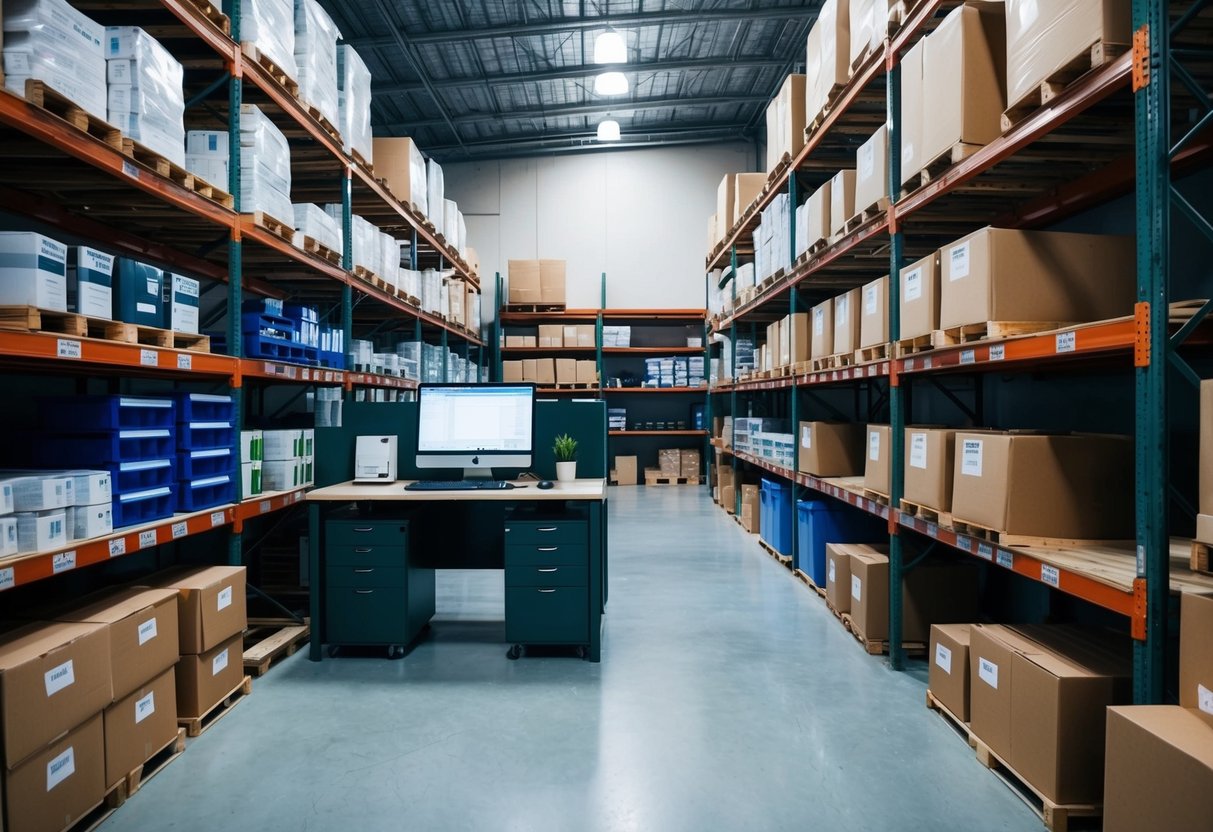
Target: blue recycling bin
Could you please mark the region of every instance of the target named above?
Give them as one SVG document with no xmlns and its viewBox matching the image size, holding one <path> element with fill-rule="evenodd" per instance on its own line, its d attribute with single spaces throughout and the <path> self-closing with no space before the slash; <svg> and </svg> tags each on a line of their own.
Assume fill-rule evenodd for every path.
<svg viewBox="0 0 1213 832">
<path fill-rule="evenodd" d="M 790 556 L 792 552 L 792 484 L 763 478 L 761 482 L 760 499 L 760 538 L 781 554 Z"/>
<path fill-rule="evenodd" d="M 886 541 L 888 535 L 886 522 L 839 502 L 822 500 L 797 501 L 798 533 L 796 551 L 794 560 L 796 568 L 807 574 L 817 586 L 824 588 L 826 584 L 825 548 L 828 543 L 868 543 Z"/>
</svg>

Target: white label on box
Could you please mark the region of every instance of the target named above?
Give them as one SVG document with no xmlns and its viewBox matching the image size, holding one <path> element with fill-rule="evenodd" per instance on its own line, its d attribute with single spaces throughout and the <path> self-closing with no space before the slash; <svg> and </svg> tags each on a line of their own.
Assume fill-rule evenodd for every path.
<svg viewBox="0 0 1213 832">
<path fill-rule="evenodd" d="M 1047 564 L 1042 564 L 1041 569 L 1041 578 L 1042 582 L 1055 587 L 1059 587 L 1059 571 L 1057 568 Z"/>
<path fill-rule="evenodd" d="M 68 359 L 81 359 L 81 344 L 78 340 L 64 339 L 57 339 L 57 357 Z"/>
<path fill-rule="evenodd" d="M 911 467 L 925 470 L 927 467 L 927 433 L 918 432 L 911 434 L 911 444 L 909 460 Z"/>
<path fill-rule="evenodd" d="M 1005 345 L 992 345 L 989 350 L 989 361 L 1002 361 L 1005 357 Z"/>
<path fill-rule="evenodd" d="M 139 538 L 139 548 L 142 549 L 157 545 L 157 536 L 155 530 L 148 530 L 140 533 Z"/>
<path fill-rule="evenodd" d="M 217 600 L 217 610 L 222 611 L 232 604 L 232 586 L 227 586 L 218 593 Z"/>
<path fill-rule="evenodd" d="M 812 431 L 810 426 L 802 426 L 801 431 L 801 446 L 805 448 L 812 448 Z"/>
<path fill-rule="evenodd" d="M 935 663 L 946 673 L 951 674 L 952 656 L 952 652 L 949 648 L 942 644 L 937 644 L 935 654 Z"/>
<path fill-rule="evenodd" d="M 879 461 L 880 457 L 880 433 L 877 431 L 869 431 L 869 442 L 868 457 L 870 461 Z"/>
<path fill-rule="evenodd" d="M 11 567 L 0 569 L 0 591 L 11 589 L 15 586 L 15 569 Z"/>
<path fill-rule="evenodd" d="M 824 309 L 819 308 L 814 310 L 814 334 L 821 337 L 824 333 Z"/>
<path fill-rule="evenodd" d="M 1208 689 L 1203 684 L 1198 684 L 1198 708 L 1205 713 L 1213 714 L 1213 690 Z"/>
<path fill-rule="evenodd" d="M 1057 354 L 1067 353 L 1075 351 L 1076 347 L 1076 333 L 1071 331 L 1057 334 L 1055 340 L 1056 345 L 1055 350 Z"/>
<path fill-rule="evenodd" d="M 905 274 L 903 292 L 904 301 L 908 302 L 920 299 L 922 296 L 923 283 L 922 278 L 922 268 L 917 268 Z"/>
<path fill-rule="evenodd" d="M 975 350 L 970 349 L 968 350 L 963 350 L 960 354 L 959 363 L 962 365 L 975 364 Z"/>
<path fill-rule="evenodd" d="M 835 561 L 831 558 L 828 564 L 828 581 L 832 583 L 836 581 L 836 568 Z"/>
<path fill-rule="evenodd" d="M 949 249 L 949 261 L 950 265 L 949 278 L 952 282 L 967 277 L 970 272 L 970 244 L 967 242 Z"/>
<path fill-rule="evenodd" d="M 212 675 L 216 676 L 228 666 L 230 648 L 226 648 L 212 659 Z"/>
<path fill-rule="evenodd" d="M 177 368 L 183 370 L 188 370 L 192 369 L 192 356 L 188 354 L 179 354 L 177 357 Z"/>
<path fill-rule="evenodd" d="M 181 522 L 174 523 L 171 528 L 171 535 L 172 539 L 177 539 L 186 536 L 188 533 L 188 525 L 186 521 L 179 521 Z"/>
<path fill-rule="evenodd" d="M 139 724 L 147 718 L 155 713 L 154 691 L 150 691 L 145 697 L 138 699 L 135 703 L 135 723 Z"/>
<path fill-rule="evenodd" d="M 869 286 L 864 288 L 864 314 L 868 316 L 876 315 L 878 310 L 878 294 L 876 286 Z"/>
<path fill-rule="evenodd" d="M 913 144 L 908 142 L 903 145 L 902 152 L 902 160 L 903 164 L 907 163 L 913 160 L 914 156 L 914 148 Z"/>
<path fill-rule="evenodd" d="M 859 177 L 866 180 L 872 177 L 874 173 L 874 147 L 870 144 L 866 144 L 860 148 L 859 155 Z"/>
<path fill-rule="evenodd" d="M 996 561 L 999 566 L 1009 569 L 1013 569 L 1014 567 L 1013 555 L 1011 553 L 1003 551 L 998 551 Z"/>
<path fill-rule="evenodd" d="M 836 298 L 834 303 L 835 315 L 835 321 L 836 325 L 845 325 L 848 314 L 849 298 L 845 294 Z"/>
<path fill-rule="evenodd" d="M 983 466 L 983 440 L 973 439 L 963 440 L 962 461 L 962 474 L 966 476 L 981 477 Z"/>
<path fill-rule="evenodd" d="M 213 512 L 211 515 L 211 525 L 213 529 L 224 524 L 225 518 L 224 512 Z"/>
<path fill-rule="evenodd" d="M 862 601 L 862 581 L 857 575 L 851 575 L 851 594 L 854 600 L 858 601 Z"/>
<path fill-rule="evenodd" d="M 74 747 L 69 747 L 64 752 L 47 762 L 47 782 L 46 789 L 48 793 L 75 773 Z"/>
<path fill-rule="evenodd" d="M 158 354 L 155 350 L 141 349 L 140 356 L 140 362 L 142 366 L 150 366 L 154 367 L 158 365 Z"/>
<path fill-rule="evenodd" d="M 60 553 L 53 556 L 52 563 L 52 574 L 58 574 L 76 568 L 76 550 Z"/>
<path fill-rule="evenodd" d="M 125 554 L 125 537 L 109 540 L 109 557 L 115 557 L 120 556 Z"/>
<path fill-rule="evenodd" d="M 984 658 L 979 657 L 979 677 L 990 686 L 996 690 L 998 687 L 998 674 L 999 670 L 998 665 Z"/>
<path fill-rule="evenodd" d="M 47 697 L 49 697 L 75 683 L 73 660 L 69 660 L 45 672 L 44 681 Z"/>
</svg>

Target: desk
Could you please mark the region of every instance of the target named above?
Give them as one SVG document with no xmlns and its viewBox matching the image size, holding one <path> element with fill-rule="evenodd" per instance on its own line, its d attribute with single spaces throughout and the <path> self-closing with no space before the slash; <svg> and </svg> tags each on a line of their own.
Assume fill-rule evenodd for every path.
<svg viewBox="0 0 1213 832">
<path fill-rule="evenodd" d="M 358 503 L 378 512 L 390 505 L 399 505 L 402 511 L 435 503 L 503 503 L 518 515 L 513 541 L 506 538 L 503 560 L 507 568 L 507 639 L 512 631 L 526 634 L 534 622 L 510 611 L 525 586 L 555 596 L 557 591 L 526 580 L 524 572 L 535 564 L 535 552 L 547 551 L 549 547 L 538 548 L 528 536 L 526 511 L 534 510 L 540 520 L 558 517 L 558 512 L 575 509 L 585 513 L 584 543 L 588 573 L 585 588 L 588 619 L 587 659 L 600 661 L 601 621 L 607 596 L 607 537 L 605 509 L 607 483 L 602 479 L 584 479 L 555 483 L 552 489 L 541 490 L 532 482 L 510 490 L 459 491 L 405 491 L 408 480 L 389 484 L 358 484 L 347 482 L 311 491 L 305 496 L 309 504 L 309 566 L 311 615 L 313 623 L 309 658 L 319 662 L 326 636 L 327 556 L 324 519 L 327 513 L 340 507 Z M 565 598 L 574 590 L 570 587 L 559 587 Z M 549 530 L 535 528 L 537 521 L 531 523 L 531 532 Z M 511 520 L 507 520 L 504 533 L 509 535 Z M 572 533 L 573 523 L 561 531 Z M 521 638 L 520 643 L 532 643 L 529 638 Z M 582 546 L 582 538 L 577 538 L 574 545 Z"/>
</svg>

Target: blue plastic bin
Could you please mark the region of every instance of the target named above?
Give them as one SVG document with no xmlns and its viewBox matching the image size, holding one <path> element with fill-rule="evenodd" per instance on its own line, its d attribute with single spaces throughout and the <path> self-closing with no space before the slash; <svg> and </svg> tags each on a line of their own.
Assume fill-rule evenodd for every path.
<svg viewBox="0 0 1213 832">
<path fill-rule="evenodd" d="M 106 466 L 111 463 L 131 462 L 170 458 L 176 454 L 175 431 L 170 428 L 125 430 L 93 436 L 67 436 L 47 434 L 43 435 L 37 453 L 39 463 L 51 467 L 78 468 L 85 466 Z"/>
<path fill-rule="evenodd" d="M 228 395 L 220 395 L 193 393 L 181 393 L 176 395 L 176 418 L 178 422 L 183 423 L 202 421 L 233 421 L 235 417 L 234 399 Z"/>
<path fill-rule="evenodd" d="M 150 522 L 171 516 L 175 509 L 175 493 L 173 487 L 164 487 L 115 496 L 113 502 L 113 527 L 118 528 Z"/>
<path fill-rule="evenodd" d="M 796 568 L 808 575 L 818 586 L 824 588 L 826 584 L 825 548 L 828 543 L 859 543 L 887 541 L 888 534 L 886 522 L 841 503 L 821 500 L 820 501 L 797 501 L 798 528 L 797 549 L 794 560 Z"/>
<path fill-rule="evenodd" d="M 181 480 L 191 481 L 235 472 L 237 466 L 235 449 L 230 447 L 213 449 L 181 452 L 177 455 L 177 475 Z"/>
<path fill-rule="evenodd" d="M 178 426 L 178 451 L 182 453 L 200 450 L 207 450 L 236 447 L 237 443 L 236 431 L 231 421 L 206 421 L 185 423 Z"/>
<path fill-rule="evenodd" d="M 174 421 L 174 403 L 172 399 L 113 395 L 109 396 L 59 397 L 39 398 L 40 423 L 43 429 L 80 434 L 94 434 L 117 430 L 151 428 L 172 428 Z"/>
<path fill-rule="evenodd" d="M 196 511 L 234 502 L 235 498 L 235 475 L 221 475 L 191 482 L 180 482 L 178 490 L 178 509 L 182 511 Z"/>
<path fill-rule="evenodd" d="M 175 468 L 173 458 L 165 459 L 117 463 L 109 465 L 112 481 L 112 487 L 114 495 L 138 492 L 173 485 L 176 479 Z"/>
<path fill-rule="evenodd" d="M 792 484 L 763 478 L 761 482 L 760 497 L 760 537 L 780 554 L 792 555 Z"/>
</svg>

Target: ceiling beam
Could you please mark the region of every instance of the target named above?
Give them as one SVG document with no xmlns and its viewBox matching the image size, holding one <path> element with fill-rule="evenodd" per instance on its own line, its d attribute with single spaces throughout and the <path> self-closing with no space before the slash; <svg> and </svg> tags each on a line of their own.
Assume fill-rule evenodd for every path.
<svg viewBox="0 0 1213 832">
<path fill-rule="evenodd" d="M 725 124 L 714 123 L 686 128 L 652 131 L 625 131 L 619 142 L 598 142 L 595 133 L 582 131 L 554 136 L 547 134 L 540 136 L 469 143 L 463 147 L 452 145 L 427 148 L 427 153 L 443 163 L 463 159 L 496 159 L 575 152 L 596 152 L 636 148 L 652 149 L 664 146 L 749 141 L 743 132 L 744 125 L 740 123 Z"/>
<path fill-rule="evenodd" d="M 605 16 L 547 19 L 535 22 L 429 32 L 409 32 L 409 38 L 415 45 L 440 44 L 498 38 L 528 37 L 614 27 L 618 29 L 630 29 L 668 24 L 691 24 L 745 22 L 772 19 L 791 19 L 811 16 L 803 7 L 779 7 L 764 9 L 711 10 L 647 12 Z M 390 34 L 350 38 L 346 41 L 356 47 L 390 47 L 396 44 Z"/>
<path fill-rule="evenodd" d="M 635 101 L 624 100 L 604 101 L 582 105 L 559 105 L 543 109 L 504 111 L 500 114 L 488 113 L 476 113 L 454 116 L 452 120 L 457 124 L 467 124 L 500 121 L 541 120 L 545 119 L 605 115 L 620 116 L 630 112 L 680 108 L 746 105 L 758 101 L 768 101 L 767 95 L 745 95 L 710 97 L 665 97 Z M 443 120 L 428 119 L 376 126 L 390 133 L 402 132 L 445 124 Z"/>
<path fill-rule="evenodd" d="M 721 70 L 731 70 L 741 68 L 758 68 L 783 67 L 786 63 L 785 59 L 765 58 L 746 58 L 734 61 L 712 58 L 708 59 L 663 60 L 621 65 L 608 65 L 594 64 L 563 67 L 558 69 L 496 75 L 486 81 L 492 86 L 506 86 L 510 85 L 581 79 L 606 71 L 620 71 L 630 75 L 666 72 Z M 387 81 L 372 85 L 374 94 L 412 93 L 425 91 L 425 86 L 418 82 L 403 82 Z M 483 86 L 486 80 L 481 77 L 473 78 L 431 79 L 432 88 L 440 90 Z"/>
</svg>

